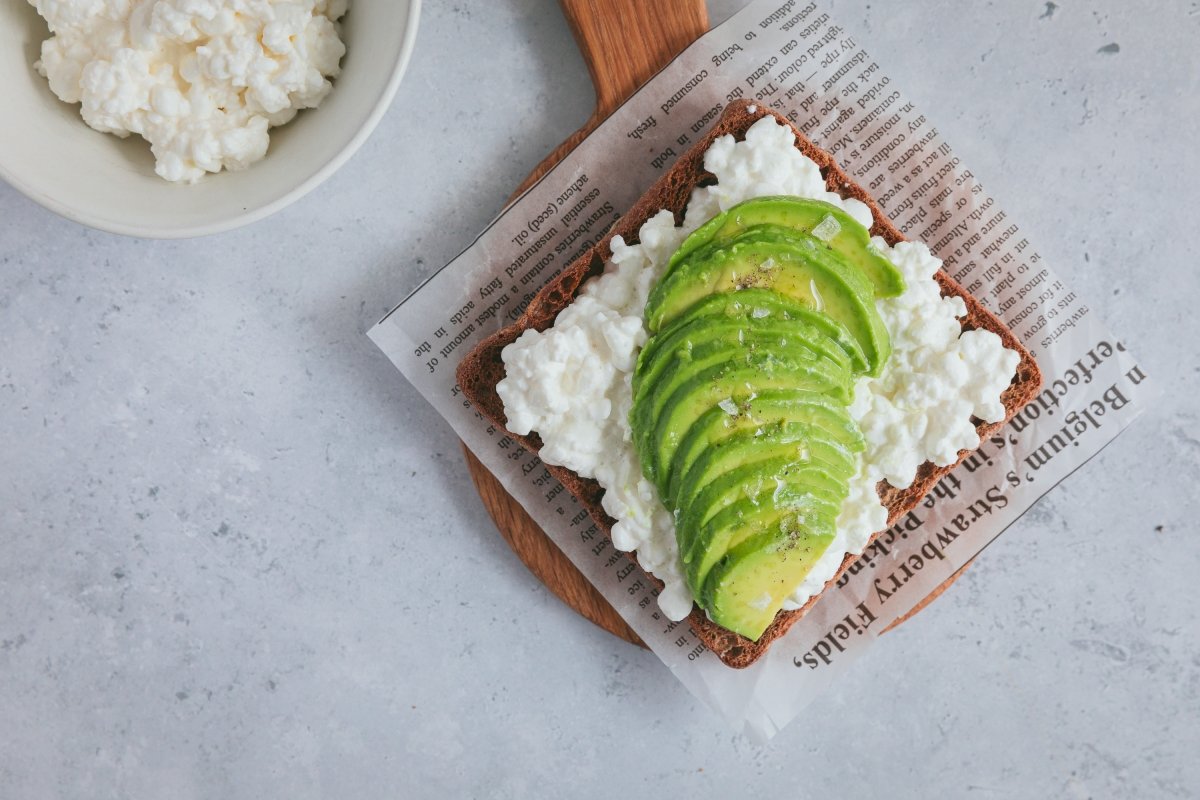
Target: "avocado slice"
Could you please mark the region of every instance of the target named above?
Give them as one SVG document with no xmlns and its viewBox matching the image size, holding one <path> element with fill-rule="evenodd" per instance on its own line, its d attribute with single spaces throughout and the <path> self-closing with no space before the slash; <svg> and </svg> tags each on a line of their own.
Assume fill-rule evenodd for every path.
<svg viewBox="0 0 1200 800">
<path fill-rule="evenodd" d="M 823 466 L 810 461 L 799 461 L 791 456 L 782 456 L 764 461 L 746 464 L 731 470 L 712 481 L 694 496 L 688 505 L 680 508 L 677 517 L 677 530 L 694 533 L 698 531 L 722 510 L 745 498 L 781 491 L 790 486 L 800 488 L 813 497 L 840 505 L 848 491 L 846 483 L 833 477 Z M 687 552 L 687 533 L 679 542 L 681 552 Z"/>
<path fill-rule="evenodd" d="M 765 322 L 798 321 L 812 327 L 832 341 L 849 357 L 852 371 L 856 374 L 864 373 L 868 367 L 866 357 L 857 341 L 842 325 L 825 314 L 818 312 L 769 289 L 750 288 L 737 292 L 726 292 L 710 295 L 693 306 L 650 340 L 639 355 L 638 374 L 644 373 L 643 363 L 655 359 L 659 350 L 677 348 L 689 341 L 692 334 L 726 319 Z"/>
<path fill-rule="evenodd" d="M 872 281 L 877 297 L 895 297 L 904 291 L 905 283 L 899 270 L 879 252 L 872 243 L 869 231 L 843 210 L 825 201 L 784 196 L 771 196 L 748 200 L 715 217 L 688 236 L 670 260 L 666 271 L 668 275 L 691 254 L 708 245 L 730 239 L 744 231 L 760 225 L 778 226 L 800 233 L 813 234 L 822 240 L 829 249 L 857 268 Z"/>
<path fill-rule="evenodd" d="M 873 287 L 860 271 L 848 265 L 810 235 L 783 236 L 773 229 L 750 229 L 703 256 L 684 262 L 652 290 L 645 311 L 648 329 L 654 334 L 708 295 L 754 288 L 771 289 L 839 322 L 854 336 L 866 355 L 869 375 L 878 375 L 890 352 L 888 332 L 875 307 Z"/>
<path fill-rule="evenodd" d="M 632 387 L 634 407 L 655 389 L 670 384 L 676 377 L 695 372 L 711 364 L 733 359 L 754 352 L 771 352 L 783 357 L 830 362 L 840 384 L 845 378 L 844 389 L 851 391 L 853 370 L 849 355 L 816 327 L 804 321 L 757 318 L 738 319 L 721 316 L 703 316 L 655 337 L 655 347 L 647 355 L 645 349 L 635 368 Z"/>
<path fill-rule="evenodd" d="M 773 531 L 787 533 L 802 525 L 808 530 L 819 530 L 829 532 L 834 530 L 841 503 L 814 496 L 801 486 L 788 485 L 766 496 L 743 499 L 725 508 L 710 519 L 691 540 L 683 556 L 686 579 L 695 596 L 700 598 L 706 580 L 712 568 L 731 550 L 749 538 Z"/>
<path fill-rule="evenodd" d="M 635 431 L 641 431 L 643 436 L 635 438 L 647 477 L 663 490 L 668 475 L 660 473 L 660 468 L 670 464 L 674 450 L 696 420 L 711 408 L 723 408 L 732 415 L 737 412 L 740 403 L 765 390 L 792 388 L 824 393 L 844 405 L 849 403 L 851 390 L 846 372 L 838 373 L 830 362 L 791 354 L 778 354 L 769 350 L 753 350 L 731 357 L 728 353 L 716 363 L 702 362 L 704 369 L 687 372 L 669 381 L 660 381 L 660 386 L 645 398 L 640 409 L 634 408 Z"/>
<path fill-rule="evenodd" d="M 639 380 L 640 374 L 635 371 L 630 421 L 637 447 L 648 449 L 642 465 L 656 471 L 657 461 L 652 451 L 656 438 L 656 430 L 681 402 L 703 402 L 694 412 L 699 414 L 722 403 L 728 413 L 734 398 L 746 398 L 765 388 L 794 387 L 828 394 L 843 404 L 852 398 L 853 384 L 848 369 L 813 352 L 802 338 L 772 331 L 759 331 L 741 327 L 702 342 L 700 346 L 681 349 L 672 353 L 660 351 L 664 363 L 660 369 L 647 368 L 654 378 Z M 688 401 L 694 392 L 702 392 L 706 400 Z M 768 381 L 759 389 L 753 388 L 762 380 Z M 791 346 L 779 347 L 781 341 Z"/>
<path fill-rule="evenodd" d="M 807 425 L 818 431 L 823 439 L 853 454 L 861 453 L 865 446 L 863 436 L 842 405 L 825 395 L 801 390 L 785 389 L 764 392 L 738 405 L 736 415 L 730 415 L 726 409 L 718 407 L 705 412 L 688 431 L 680 443 L 668 471 L 669 477 L 664 499 L 676 497 L 681 483 L 698 459 L 702 458 L 709 448 L 736 436 L 755 433 L 759 429 L 782 425 Z"/>
<path fill-rule="evenodd" d="M 797 462 L 811 462 L 820 466 L 833 477 L 845 483 L 858 471 L 855 454 L 842 445 L 832 440 L 818 427 L 801 423 L 788 423 L 778 422 L 758 429 L 739 433 L 710 444 L 699 458 L 695 459 L 680 481 L 675 495 L 667 499 L 669 507 L 686 508 L 699 491 L 726 472 L 743 465 L 791 455 Z"/>
<path fill-rule="evenodd" d="M 707 573 L 700 594 L 701 604 L 718 625 L 756 641 L 773 620 L 787 598 L 803 580 L 833 540 L 835 533 L 831 528 L 789 523 L 747 538 L 727 551 Z"/>
</svg>

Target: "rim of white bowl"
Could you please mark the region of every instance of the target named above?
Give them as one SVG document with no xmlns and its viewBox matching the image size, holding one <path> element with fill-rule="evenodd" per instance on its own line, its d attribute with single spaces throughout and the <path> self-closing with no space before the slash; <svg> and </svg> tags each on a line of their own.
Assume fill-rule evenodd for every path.
<svg viewBox="0 0 1200 800">
<path fill-rule="evenodd" d="M 181 239 L 196 238 L 231 231 L 265 219 L 308 194 L 344 165 L 361 147 L 373 132 L 390 106 L 406 71 L 414 48 L 422 0 L 409 0 L 409 19 L 392 76 L 359 129 L 341 150 L 319 167 L 300 184 L 273 201 L 258 208 L 210 223 L 172 228 L 142 226 L 83 212 L 44 194 L 13 176 L 0 162 L 0 178 L 23 194 L 49 210 L 67 219 L 101 231 L 138 238 L 155 239 Z"/>
</svg>

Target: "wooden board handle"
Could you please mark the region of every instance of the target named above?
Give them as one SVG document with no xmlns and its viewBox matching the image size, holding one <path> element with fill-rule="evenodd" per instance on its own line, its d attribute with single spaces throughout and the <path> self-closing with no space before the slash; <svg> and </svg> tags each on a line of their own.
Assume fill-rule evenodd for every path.
<svg viewBox="0 0 1200 800">
<path fill-rule="evenodd" d="M 600 119 L 608 116 L 640 86 L 667 64 L 671 59 L 708 30 L 707 10 L 703 0 L 560 0 L 561 6 L 591 76 L 597 98 L 596 116 Z"/>
<path fill-rule="evenodd" d="M 517 197 L 561 160 L 634 92 L 697 38 L 708 30 L 708 18 L 704 0 L 560 0 L 560 4 L 592 80 L 598 103 L 590 119 L 546 157 L 516 189 L 510 199 Z"/>
</svg>

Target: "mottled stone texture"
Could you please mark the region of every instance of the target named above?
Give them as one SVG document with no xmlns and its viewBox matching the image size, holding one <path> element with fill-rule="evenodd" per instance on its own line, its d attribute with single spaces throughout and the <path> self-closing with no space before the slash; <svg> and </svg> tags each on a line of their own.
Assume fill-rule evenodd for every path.
<svg viewBox="0 0 1200 800">
<path fill-rule="evenodd" d="M 411 70 L 379 131 L 338 176 L 288 211 L 244 231 L 197 242 L 149 243 L 84 231 L 0 185 L 0 798 L 212 798 L 637 796 L 1188 797 L 1200 793 L 1200 638 L 1193 577 L 1200 563 L 1195 485 L 1200 474 L 1199 276 L 1185 232 L 1199 172 L 1194 140 L 1200 110 L 1200 6 L 1160 2 L 1151 13 L 1122 2 L 833 3 L 833 10 L 932 119 L 1058 271 L 1121 336 L 1166 391 L 1154 410 L 1016 524 L 942 600 L 880 644 L 800 719 L 764 749 L 732 736 L 651 657 L 577 619 L 523 571 L 477 504 L 451 432 L 362 334 L 392 303 L 471 240 L 525 173 L 589 114 L 588 78 L 559 14 L 547 0 L 427 4 Z M 713 2 L 714 20 L 741 4 Z"/>
</svg>

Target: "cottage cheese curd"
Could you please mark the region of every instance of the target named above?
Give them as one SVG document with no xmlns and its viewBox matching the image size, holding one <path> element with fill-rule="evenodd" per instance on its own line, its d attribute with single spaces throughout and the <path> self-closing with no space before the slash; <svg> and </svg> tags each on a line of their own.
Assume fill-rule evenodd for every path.
<svg viewBox="0 0 1200 800">
<path fill-rule="evenodd" d="M 751 198 L 770 195 L 792 195 L 823 200 L 840 207 L 868 228 L 872 222 L 870 210 L 861 202 L 829 193 L 816 164 L 797 150 L 792 130 L 767 116 L 750 127 L 743 143 L 727 136 L 716 139 L 705 154 L 704 167 L 717 177 L 717 184 L 693 190 L 682 227 L 675 228 L 672 215 L 664 210 L 641 226 L 638 245 L 614 236 L 606 272 L 589 282 L 547 331 L 528 330 L 502 352 L 507 376 L 497 385 L 511 431 L 521 435 L 537 430 L 543 442 L 542 459 L 598 481 L 605 490 L 601 505 L 616 522 L 611 537 L 616 548 L 636 552 L 642 565 L 666 584 L 658 603 L 669 619 L 684 619 L 694 604 L 684 578 L 672 517 L 641 470 L 628 419 L 632 401 L 632 378 L 638 352 L 647 339 L 642 316 L 648 294 L 685 236 L 718 213 Z M 887 512 L 874 488 L 881 478 L 905 489 L 925 460 L 944 465 L 955 462 L 959 450 L 976 448 L 980 444 L 970 416 L 994 422 L 1004 418 L 1000 394 L 1010 381 L 1020 358 L 990 332 L 962 332 L 957 318 L 967 313 L 961 298 L 943 298 L 933 276 L 941 264 L 922 243 L 900 243 L 893 249 L 877 238 L 874 243 L 903 273 L 908 289 L 899 297 L 876 301 L 892 339 L 893 353 L 880 377 L 859 379 L 850 412 L 862 430 L 867 445 L 838 521 L 838 534 L 785 607 L 797 607 L 822 589 L 848 553 L 861 553 L 872 535 L 886 526 Z"/>
<path fill-rule="evenodd" d="M 349 0 L 28 0 L 46 20 L 53 35 L 41 45 L 41 58 L 35 65 L 61 101 L 81 104 L 82 118 L 94 129 L 123 137 L 135 132 L 149 142 L 156 160 L 156 173 L 169 181 L 194 182 L 208 172 L 243 168 L 265 156 L 269 142 L 268 128 L 289 122 L 300 109 L 316 107 L 330 90 L 345 51 L 336 22 L 346 12 Z"/>
</svg>

